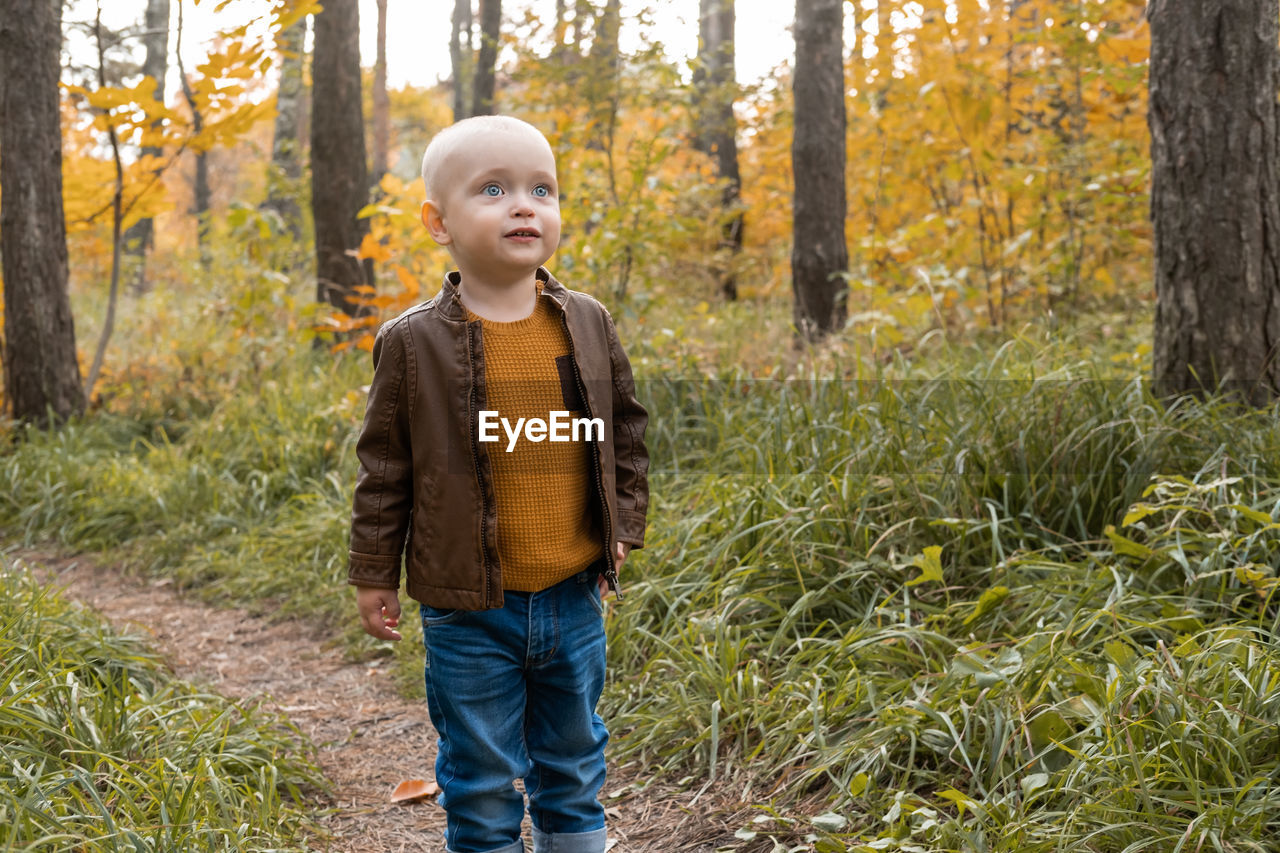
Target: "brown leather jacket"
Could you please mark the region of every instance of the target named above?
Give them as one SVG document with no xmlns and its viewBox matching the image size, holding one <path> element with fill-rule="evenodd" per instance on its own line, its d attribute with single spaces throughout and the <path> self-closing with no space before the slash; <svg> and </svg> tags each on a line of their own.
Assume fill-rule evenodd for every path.
<svg viewBox="0 0 1280 853">
<path fill-rule="evenodd" d="M 497 522 L 488 445 L 478 441 L 478 412 L 486 408 L 483 340 L 479 321 L 468 322 L 458 296 L 458 273 L 452 272 L 437 296 L 380 327 L 373 350 L 374 371 L 363 426 L 356 448 L 360 465 L 353 503 L 348 580 L 353 585 L 395 589 L 399 587 L 401 556 L 405 557 L 406 590 L 411 597 L 432 607 L 483 610 L 503 606 L 502 570 L 496 548 Z M 567 289 L 541 267 L 537 273 L 569 332 L 571 361 L 588 416 L 604 420 L 604 441 L 593 442 L 592 474 L 606 559 L 606 579 L 617 590 L 612 543 L 618 540 L 642 548 L 648 502 L 648 456 L 643 439 L 648 415 L 635 396 L 632 372 L 609 313 L 592 297 Z"/>
</svg>

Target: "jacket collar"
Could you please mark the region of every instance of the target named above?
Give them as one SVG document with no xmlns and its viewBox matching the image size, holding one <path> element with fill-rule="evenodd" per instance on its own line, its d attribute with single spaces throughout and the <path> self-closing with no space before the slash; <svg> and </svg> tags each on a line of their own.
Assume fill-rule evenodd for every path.
<svg viewBox="0 0 1280 853">
<path fill-rule="evenodd" d="M 465 321 L 466 311 L 460 300 L 459 289 L 461 281 L 460 271 L 454 270 L 445 274 L 442 288 L 437 298 L 438 309 L 445 318 L 452 320 Z M 539 267 L 536 272 L 537 279 L 543 283 L 542 294 L 551 298 L 561 312 L 565 309 L 569 291 L 544 267 Z"/>
</svg>

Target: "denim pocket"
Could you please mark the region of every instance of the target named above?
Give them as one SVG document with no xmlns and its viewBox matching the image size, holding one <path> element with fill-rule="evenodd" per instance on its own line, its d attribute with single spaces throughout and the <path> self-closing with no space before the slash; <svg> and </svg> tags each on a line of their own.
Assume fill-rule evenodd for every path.
<svg viewBox="0 0 1280 853">
<path fill-rule="evenodd" d="M 424 630 L 429 627 L 445 625 L 455 621 L 467 611 L 459 609 L 439 609 L 426 604 L 420 604 L 421 619 Z"/>
<path fill-rule="evenodd" d="M 591 603 L 598 615 L 604 616 L 604 608 L 597 580 L 598 575 L 591 575 L 585 583 L 578 584 L 583 594 Z"/>
</svg>

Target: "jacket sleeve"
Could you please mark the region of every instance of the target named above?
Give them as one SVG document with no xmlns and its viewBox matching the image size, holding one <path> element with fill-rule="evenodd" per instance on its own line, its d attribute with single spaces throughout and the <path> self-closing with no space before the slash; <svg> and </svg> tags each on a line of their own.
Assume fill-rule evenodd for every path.
<svg viewBox="0 0 1280 853">
<path fill-rule="evenodd" d="M 606 310 L 605 316 L 612 372 L 613 436 L 616 467 L 616 505 L 618 517 L 615 527 L 616 538 L 637 548 L 643 548 L 648 504 L 648 474 L 649 459 L 644 437 L 648 419 L 647 411 L 637 399 L 631 366 L 619 340 L 612 318 Z"/>
<path fill-rule="evenodd" d="M 402 554 L 408 530 L 413 496 L 410 434 L 413 367 L 406 341 L 408 334 L 407 324 L 400 322 L 384 326 L 377 335 L 373 350 L 374 375 L 370 386 L 364 422 L 356 446 L 359 468 L 353 501 L 349 559 L 348 582 L 353 585 L 394 589 L 399 588 Z"/>
</svg>

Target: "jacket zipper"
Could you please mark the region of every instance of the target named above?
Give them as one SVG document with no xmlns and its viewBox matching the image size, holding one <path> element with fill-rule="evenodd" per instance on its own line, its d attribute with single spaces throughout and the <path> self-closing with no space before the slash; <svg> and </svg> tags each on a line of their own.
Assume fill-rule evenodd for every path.
<svg viewBox="0 0 1280 853">
<path fill-rule="evenodd" d="M 598 450 L 593 447 L 591 452 L 593 480 L 602 511 L 605 541 L 606 568 L 604 574 L 607 584 L 613 591 L 618 602 L 623 600 L 615 564 L 611 537 L 612 527 L 608 504 L 602 484 L 602 475 Z M 586 418 L 592 418 L 592 413 L 585 386 L 578 367 L 573 339 L 567 321 L 567 316 L 561 308 L 561 319 L 569 345 L 569 353 L 575 379 L 585 412 Z"/>
<path fill-rule="evenodd" d="M 480 324 L 467 322 L 470 363 L 472 374 L 469 417 L 474 469 L 481 502 L 480 527 L 480 553 L 482 574 L 484 578 L 484 603 L 487 608 L 491 602 L 491 580 L 488 563 L 487 525 L 489 512 L 481 472 L 477 425 L 478 399 L 478 383 L 475 379 L 475 328 Z"/>
</svg>

